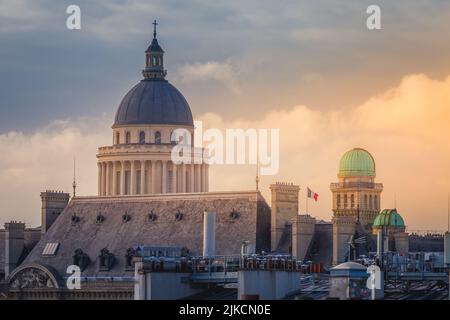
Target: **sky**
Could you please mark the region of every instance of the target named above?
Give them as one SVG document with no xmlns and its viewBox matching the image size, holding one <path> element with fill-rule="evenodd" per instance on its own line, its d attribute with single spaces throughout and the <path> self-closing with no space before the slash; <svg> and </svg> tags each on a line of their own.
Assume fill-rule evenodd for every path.
<svg viewBox="0 0 450 320">
<path fill-rule="evenodd" d="M 280 128 L 280 172 L 275 176 L 263 176 L 260 188 L 270 204 L 269 185 L 277 181 L 289 181 L 301 185 L 300 208 L 305 211 L 305 190 L 308 186 L 319 194 L 319 202 L 309 204 L 309 213 L 321 219 L 329 220 L 331 216 L 331 195 L 328 184 L 336 181 L 339 159 L 344 152 L 354 147 L 363 147 L 370 151 L 376 160 L 377 182 L 383 183 L 382 208 L 396 205 L 410 230 L 443 230 L 447 228 L 447 197 L 450 187 L 450 43 L 447 38 L 450 22 L 450 2 L 437 0 L 419 1 L 274 1 L 248 0 L 242 1 L 101 0 L 93 1 L 1 0 L 0 5 L 0 188 L 0 223 L 15 219 L 36 227 L 40 222 L 40 192 L 46 189 L 70 190 L 73 172 L 73 155 L 77 157 L 77 177 L 80 195 L 95 195 L 97 183 L 96 148 L 111 144 L 111 127 L 115 112 L 123 96 L 141 77 L 145 51 L 152 37 L 153 20 L 158 19 L 158 39 L 165 52 L 165 66 L 168 70 L 168 80 L 184 94 L 196 119 L 203 120 L 206 126 L 218 128 Z M 255 170 L 252 166 L 212 166 L 210 176 L 211 190 L 245 190 L 254 188 Z M 366 27 L 366 8 L 373 3 L 380 5 L 382 30 L 369 31 Z M 73 3 L 81 7 L 81 30 L 67 30 L 65 9 Z"/>
</svg>

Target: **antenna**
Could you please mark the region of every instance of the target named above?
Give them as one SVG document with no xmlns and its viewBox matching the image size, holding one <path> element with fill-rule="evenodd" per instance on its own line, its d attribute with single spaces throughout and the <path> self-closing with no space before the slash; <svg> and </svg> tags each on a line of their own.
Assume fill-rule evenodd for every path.
<svg viewBox="0 0 450 320">
<path fill-rule="evenodd" d="M 76 179 L 76 159 L 74 155 L 73 162 L 73 181 L 72 185 L 73 189 L 73 196 L 75 199 L 76 195 L 76 186 L 77 188 Z"/>
<path fill-rule="evenodd" d="M 394 193 L 394 209 L 397 209 L 397 202 L 396 193 Z"/>
<path fill-rule="evenodd" d="M 259 173 L 259 157 L 257 157 L 256 170 L 256 176 L 255 180 L 256 184 L 256 191 L 259 191 L 259 180 L 260 182 Z"/>
<path fill-rule="evenodd" d="M 448 195 L 448 227 L 447 231 L 450 232 L 450 192 Z"/>
</svg>

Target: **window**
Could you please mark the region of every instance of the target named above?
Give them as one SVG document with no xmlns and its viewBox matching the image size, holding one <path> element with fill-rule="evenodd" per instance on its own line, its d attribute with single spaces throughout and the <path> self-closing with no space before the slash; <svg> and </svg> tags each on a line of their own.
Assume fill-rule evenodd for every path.
<svg viewBox="0 0 450 320">
<path fill-rule="evenodd" d="M 158 130 L 155 134 L 155 144 L 161 144 L 161 134 Z"/>
<path fill-rule="evenodd" d="M 139 143 L 141 144 L 145 144 L 145 132 L 141 131 L 139 135 Z"/>
<path fill-rule="evenodd" d="M 340 208 L 341 204 L 341 199 L 340 194 L 337 194 L 337 208 Z"/>
<path fill-rule="evenodd" d="M 118 130 L 116 133 L 116 142 L 115 140 L 116 144 L 120 144 L 120 133 Z"/>
<path fill-rule="evenodd" d="M 128 144 L 132 143 L 131 142 L 131 136 L 130 132 L 126 132 L 126 139 L 125 143 Z"/>
<path fill-rule="evenodd" d="M 354 208 L 355 206 L 355 201 L 354 194 L 351 194 L 350 198 L 351 200 L 350 199 L 351 203 L 351 208 Z"/>
<path fill-rule="evenodd" d="M 158 63 L 157 57 L 153 57 L 153 66 L 157 66 L 158 65 L 157 61 Z"/>
<path fill-rule="evenodd" d="M 56 255 L 56 253 L 59 247 L 59 243 L 46 243 L 46 244 L 42 253 L 43 256 L 52 256 Z"/>
<path fill-rule="evenodd" d="M 174 132 L 172 131 L 170 134 L 170 138 L 171 144 L 176 144 L 176 141 L 174 136 Z"/>
<path fill-rule="evenodd" d="M 372 195 L 370 195 L 369 198 L 369 209 L 373 209 L 373 202 Z"/>
<path fill-rule="evenodd" d="M 367 209 L 368 207 L 368 198 L 366 193 L 364 196 L 364 209 Z"/>
<path fill-rule="evenodd" d="M 348 204 L 348 198 L 346 193 L 344 196 L 344 208 L 347 208 Z"/>
<path fill-rule="evenodd" d="M 374 197 L 374 209 L 378 210 L 378 199 L 376 194 Z"/>
</svg>

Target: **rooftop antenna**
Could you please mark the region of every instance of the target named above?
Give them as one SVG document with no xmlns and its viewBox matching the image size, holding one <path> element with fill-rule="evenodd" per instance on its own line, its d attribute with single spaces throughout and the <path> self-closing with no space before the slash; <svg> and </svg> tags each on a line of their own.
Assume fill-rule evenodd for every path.
<svg viewBox="0 0 450 320">
<path fill-rule="evenodd" d="M 255 180 L 256 184 L 256 191 L 259 191 L 259 180 L 260 182 L 259 173 L 259 155 L 257 156 L 256 171 L 256 176 Z"/>
<path fill-rule="evenodd" d="M 396 193 L 394 193 L 394 209 L 397 209 L 397 202 Z"/>
<path fill-rule="evenodd" d="M 73 162 L 73 181 L 72 185 L 73 189 L 73 198 L 77 197 L 76 196 L 76 186 L 77 188 L 76 179 L 76 159 L 74 155 Z"/>
<path fill-rule="evenodd" d="M 448 227 L 447 231 L 450 232 L 450 193 L 448 193 Z"/>
</svg>

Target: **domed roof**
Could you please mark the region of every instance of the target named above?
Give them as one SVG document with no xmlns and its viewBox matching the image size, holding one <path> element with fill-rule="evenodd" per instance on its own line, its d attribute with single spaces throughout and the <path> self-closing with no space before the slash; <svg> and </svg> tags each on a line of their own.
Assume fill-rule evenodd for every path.
<svg viewBox="0 0 450 320">
<path fill-rule="evenodd" d="M 142 73 L 144 78 L 127 93 L 120 104 L 116 114 L 114 126 L 135 124 L 144 125 L 161 124 L 193 126 L 193 120 L 190 108 L 184 96 L 172 85 L 165 78 L 166 74 L 163 57 L 164 52 L 158 43 L 156 36 L 156 29 L 157 23 L 155 19 L 154 26 L 153 40 L 148 48 L 145 52 L 145 67 Z"/>
<path fill-rule="evenodd" d="M 150 124 L 163 124 L 186 125 L 193 126 L 193 120 L 190 108 L 184 96 L 172 85 L 167 80 L 144 79 L 132 88 L 125 96 L 120 104 L 116 114 L 114 126 L 118 125 L 139 124 L 147 125 Z"/>
<path fill-rule="evenodd" d="M 355 148 L 348 151 L 344 154 L 340 160 L 339 170 L 338 177 L 358 176 L 362 176 L 375 177 L 375 162 L 371 154 L 367 151 L 361 148 Z"/>
<path fill-rule="evenodd" d="M 403 219 L 396 209 L 385 209 L 378 214 L 374 220 L 373 224 L 373 228 L 380 228 L 384 226 L 388 227 L 399 228 L 405 228 L 405 224 Z"/>
</svg>

